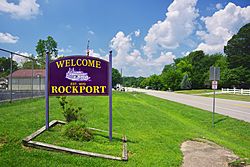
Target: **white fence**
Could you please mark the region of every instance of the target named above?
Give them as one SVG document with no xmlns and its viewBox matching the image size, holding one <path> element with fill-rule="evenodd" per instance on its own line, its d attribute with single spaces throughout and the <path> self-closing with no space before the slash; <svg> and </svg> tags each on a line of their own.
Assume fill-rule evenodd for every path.
<svg viewBox="0 0 250 167">
<path fill-rule="evenodd" d="M 232 89 L 226 88 L 222 88 L 222 92 L 220 93 L 226 93 L 235 94 L 250 95 L 250 89 L 238 89 L 234 88 Z"/>
</svg>

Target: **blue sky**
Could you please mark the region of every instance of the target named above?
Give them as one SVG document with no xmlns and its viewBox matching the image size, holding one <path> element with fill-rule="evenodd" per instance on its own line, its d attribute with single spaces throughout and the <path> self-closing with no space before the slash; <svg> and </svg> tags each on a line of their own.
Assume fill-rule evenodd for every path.
<svg viewBox="0 0 250 167">
<path fill-rule="evenodd" d="M 76 0 L 72 1 L 52 0 L 0 0 L 0 47 L 28 55 L 32 54 L 36 55 L 35 47 L 38 40 L 43 39 L 50 35 L 58 42 L 59 55 L 68 55 L 85 54 L 86 47 L 88 38 L 90 41 L 90 47 L 92 56 L 107 58 L 107 54 L 109 50 L 113 50 L 114 67 L 118 69 L 123 69 L 124 75 L 129 76 L 147 76 L 160 73 L 165 65 L 172 63 L 174 58 L 182 57 L 192 51 L 201 49 L 206 53 L 211 54 L 220 52 L 223 53 L 223 47 L 233 34 L 237 33 L 240 27 L 250 22 L 250 3 L 246 0 L 229 1 L 225 0 L 220 1 L 216 0 L 176 0 L 172 1 L 166 0 L 128 0 L 124 1 L 112 0 L 100 1 L 102 0 Z M 17 61 L 21 62 L 20 58 L 16 57 Z"/>
</svg>

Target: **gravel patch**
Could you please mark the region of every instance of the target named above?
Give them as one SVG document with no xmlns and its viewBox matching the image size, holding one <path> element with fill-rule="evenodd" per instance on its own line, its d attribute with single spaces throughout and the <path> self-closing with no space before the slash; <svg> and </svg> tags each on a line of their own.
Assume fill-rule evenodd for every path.
<svg viewBox="0 0 250 167">
<path fill-rule="evenodd" d="M 182 167 L 228 167 L 228 163 L 234 161 L 239 158 L 238 157 L 230 151 L 222 147 L 217 145 L 214 143 L 207 141 L 187 141 L 183 143 L 182 142 L 181 149 L 182 150 L 184 157 Z"/>
</svg>

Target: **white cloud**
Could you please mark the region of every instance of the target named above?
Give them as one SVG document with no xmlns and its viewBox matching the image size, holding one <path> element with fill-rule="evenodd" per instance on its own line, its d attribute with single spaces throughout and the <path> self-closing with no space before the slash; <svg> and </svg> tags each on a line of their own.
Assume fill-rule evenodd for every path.
<svg viewBox="0 0 250 167">
<path fill-rule="evenodd" d="M 181 52 L 182 56 L 184 57 L 189 55 L 191 53 L 188 51 L 186 52 Z"/>
<path fill-rule="evenodd" d="M 136 37 L 139 37 L 140 35 L 140 29 L 139 29 L 134 32 L 134 33 Z"/>
<path fill-rule="evenodd" d="M 168 12 L 166 13 L 166 17 L 164 21 L 159 21 L 152 26 L 149 30 L 148 33 L 144 39 L 146 42 L 146 44 L 143 49 L 145 54 L 150 57 L 159 50 L 166 49 L 174 49 L 178 47 L 189 35 L 191 35 L 194 30 L 195 26 L 195 19 L 199 16 L 198 12 L 199 11 L 195 9 L 195 7 L 197 0 L 174 0 L 172 4 L 168 7 Z"/>
<path fill-rule="evenodd" d="M 89 29 L 88 34 L 93 35 L 95 34 L 94 31 L 90 30 Z"/>
<path fill-rule="evenodd" d="M 154 65 L 158 66 L 162 65 L 162 63 L 166 64 L 170 64 L 173 63 L 173 60 L 175 57 L 172 52 L 165 52 L 167 53 L 162 52 L 161 53 L 160 57 L 159 57 L 153 61 Z"/>
<path fill-rule="evenodd" d="M 117 54 L 113 56 L 113 64 L 115 68 L 119 69 L 123 69 L 125 75 L 142 76 L 147 76 L 152 74 L 155 73 L 159 74 L 162 70 L 164 66 L 164 65 L 172 63 L 175 56 L 171 53 L 173 52 L 161 52 L 160 56 L 156 58 L 143 57 L 141 53 L 138 49 L 135 49 L 130 35 L 126 35 L 122 32 L 120 30 L 110 42 L 110 46 L 116 53 Z"/>
<path fill-rule="evenodd" d="M 108 55 L 104 56 L 102 56 L 98 53 L 96 52 L 92 49 L 90 49 L 89 52 L 89 56 L 91 56 L 103 59 L 108 61 Z"/>
<path fill-rule="evenodd" d="M 19 37 L 11 35 L 10 33 L 1 33 L 0 31 L 0 43 L 16 43 L 19 39 Z"/>
<path fill-rule="evenodd" d="M 59 48 L 58 51 L 60 53 L 71 53 L 73 51 L 69 48 L 65 48 L 67 49 L 63 48 Z"/>
<path fill-rule="evenodd" d="M 0 12 L 10 13 L 12 18 L 21 19 L 27 19 L 27 20 L 32 18 L 39 14 L 39 8 L 40 6 L 37 2 L 36 4 L 36 0 L 20 0 L 19 3 L 20 4 L 14 4 L 13 2 L 9 2 L 6 0 L 0 0 Z"/>
<path fill-rule="evenodd" d="M 29 60 L 30 59 L 17 55 L 13 54 L 13 60 L 17 62 L 19 66 L 20 65 L 21 65 L 25 62 Z M 17 51 L 16 53 L 29 57 L 30 57 L 32 56 L 33 55 L 26 52 L 21 52 Z"/>
<path fill-rule="evenodd" d="M 198 46 L 196 50 L 202 50 L 206 53 L 213 54 L 211 53 L 223 52 L 224 45 L 226 45 L 228 40 L 232 37 L 232 35 L 237 33 L 240 28 L 244 25 L 250 22 L 250 6 L 243 8 L 234 4 L 230 2 L 225 7 L 225 8 L 220 10 L 216 12 L 210 17 L 202 17 L 201 20 L 205 23 L 206 29 L 206 31 L 197 31 L 196 33 L 203 41 Z"/>
<path fill-rule="evenodd" d="M 221 3 L 217 3 L 215 6 L 217 10 L 218 9 L 219 10 L 223 8 L 223 5 Z"/>
<path fill-rule="evenodd" d="M 132 40 L 130 36 L 125 36 L 125 34 L 123 32 L 119 31 L 116 35 L 111 41 L 111 45 L 110 43 L 111 48 L 115 49 L 117 52 L 126 54 L 126 52 L 127 52 L 131 49 L 132 45 Z"/>
</svg>

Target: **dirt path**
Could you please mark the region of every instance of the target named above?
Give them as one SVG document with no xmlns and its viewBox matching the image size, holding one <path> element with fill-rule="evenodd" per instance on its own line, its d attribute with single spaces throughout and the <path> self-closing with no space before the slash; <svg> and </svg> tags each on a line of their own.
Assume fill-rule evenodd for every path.
<svg viewBox="0 0 250 167">
<path fill-rule="evenodd" d="M 228 167 L 228 163 L 233 161 L 237 159 L 238 157 L 228 150 L 217 145 L 211 142 L 190 141 L 186 141 L 181 145 L 181 149 L 183 153 L 184 157 L 183 163 L 182 167 Z"/>
</svg>

